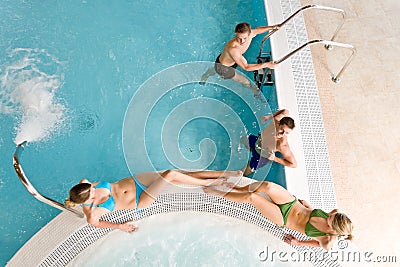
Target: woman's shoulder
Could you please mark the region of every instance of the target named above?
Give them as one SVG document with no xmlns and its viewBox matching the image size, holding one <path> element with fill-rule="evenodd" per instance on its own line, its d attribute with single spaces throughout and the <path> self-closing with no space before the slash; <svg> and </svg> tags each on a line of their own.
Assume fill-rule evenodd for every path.
<svg viewBox="0 0 400 267">
<path fill-rule="evenodd" d="M 103 182 L 91 182 L 87 179 L 86 178 L 79 181 L 81 182 L 78 183 L 88 183 L 95 187 L 96 186 L 100 184 L 101 183 Z M 108 182 L 104 182 L 102 183 L 106 183 L 110 184 Z"/>
<path fill-rule="evenodd" d="M 334 245 L 336 241 L 337 237 L 338 236 L 332 235 L 324 235 L 326 236 L 322 236 L 312 237 L 315 239 L 319 242 L 321 247 L 329 251 Z"/>
</svg>

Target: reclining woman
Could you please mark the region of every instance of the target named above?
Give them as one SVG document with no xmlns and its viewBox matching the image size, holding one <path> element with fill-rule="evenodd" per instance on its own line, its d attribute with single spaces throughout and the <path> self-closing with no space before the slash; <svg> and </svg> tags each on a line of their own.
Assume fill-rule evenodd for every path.
<svg viewBox="0 0 400 267">
<path fill-rule="evenodd" d="M 81 180 L 80 183 L 72 187 L 69 193 L 69 198 L 65 200 L 65 204 L 70 207 L 80 204 L 87 218 L 87 222 L 96 227 L 103 228 L 114 228 L 129 232 L 135 231 L 137 227 L 128 222 L 120 224 L 102 220 L 100 217 L 105 214 L 116 210 L 133 209 L 142 209 L 148 207 L 155 201 L 157 197 L 168 184 L 186 184 L 203 186 L 216 185 L 222 184 L 226 182 L 226 177 L 235 176 L 241 176 L 242 172 L 218 171 L 209 171 L 189 172 L 185 173 L 173 170 L 169 170 L 161 172 L 147 172 L 136 175 L 136 177 L 128 177 L 120 180 L 114 183 L 105 182 L 105 181 L 91 183 L 86 179 Z"/>
<path fill-rule="evenodd" d="M 284 238 L 285 242 L 291 245 L 321 247 L 327 250 L 330 250 L 338 237 L 343 237 L 352 240 L 353 225 L 349 218 L 344 214 L 335 209 L 328 213 L 318 209 L 312 209 L 310 205 L 304 200 L 299 200 L 281 186 L 272 182 L 265 182 L 256 182 L 243 187 L 233 186 L 234 192 L 225 192 L 214 189 L 208 186 L 204 187 L 204 192 L 220 196 L 232 201 L 243 203 L 250 203 L 261 213 L 267 218 L 276 224 L 280 226 L 289 228 L 305 234 L 313 239 L 303 241 L 297 240 L 294 236 L 289 235 Z M 269 200 L 259 194 L 265 194 L 272 200 Z"/>
</svg>

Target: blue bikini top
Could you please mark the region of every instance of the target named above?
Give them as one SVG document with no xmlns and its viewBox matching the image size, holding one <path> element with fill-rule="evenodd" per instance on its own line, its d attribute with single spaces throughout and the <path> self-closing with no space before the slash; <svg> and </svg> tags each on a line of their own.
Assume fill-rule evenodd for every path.
<svg viewBox="0 0 400 267">
<path fill-rule="evenodd" d="M 112 188 L 110 183 L 109 182 L 101 181 L 103 182 L 99 182 L 99 184 L 94 187 L 95 189 L 99 188 L 103 188 L 107 189 L 110 193 L 110 195 L 108 199 L 104 202 L 100 204 L 92 205 L 94 204 L 82 204 L 80 205 L 84 206 L 101 207 L 107 209 L 111 212 L 114 210 L 115 204 L 114 198 L 113 198 L 111 194 Z"/>
</svg>

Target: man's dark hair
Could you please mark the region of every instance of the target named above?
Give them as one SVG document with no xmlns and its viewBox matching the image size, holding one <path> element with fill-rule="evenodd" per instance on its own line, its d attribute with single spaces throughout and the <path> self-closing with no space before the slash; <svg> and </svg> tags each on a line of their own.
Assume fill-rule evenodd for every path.
<svg viewBox="0 0 400 267">
<path fill-rule="evenodd" d="M 286 125 L 291 129 L 293 129 L 295 126 L 294 120 L 290 117 L 284 117 L 279 121 L 279 125 Z"/>
<path fill-rule="evenodd" d="M 242 23 L 237 24 L 235 28 L 235 33 L 249 33 L 251 32 L 251 28 L 250 24 L 246 22 L 242 22 Z"/>
</svg>

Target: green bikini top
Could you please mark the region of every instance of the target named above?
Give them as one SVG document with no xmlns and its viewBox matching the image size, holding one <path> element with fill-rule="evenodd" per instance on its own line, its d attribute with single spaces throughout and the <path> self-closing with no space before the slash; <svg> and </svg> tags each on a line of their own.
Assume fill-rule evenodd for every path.
<svg viewBox="0 0 400 267">
<path fill-rule="evenodd" d="M 305 234 L 310 237 L 325 236 L 332 236 L 335 234 L 330 234 L 322 232 L 316 228 L 309 222 L 312 217 L 318 217 L 325 218 L 325 219 L 329 217 L 329 215 L 322 210 L 320 209 L 315 209 L 311 212 L 309 220 L 306 224 L 305 230 Z"/>
</svg>

